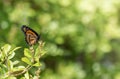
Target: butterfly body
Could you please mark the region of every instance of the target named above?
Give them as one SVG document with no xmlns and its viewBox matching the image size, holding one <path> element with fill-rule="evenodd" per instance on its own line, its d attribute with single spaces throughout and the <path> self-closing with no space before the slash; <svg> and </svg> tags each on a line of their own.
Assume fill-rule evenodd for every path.
<svg viewBox="0 0 120 79">
<path fill-rule="evenodd" d="M 33 30 L 27 26 L 25 25 L 23 25 L 22 28 L 21 28 L 25 35 L 25 39 L 27 43 L 31 46 L 37 43 L 40 38 L 40 36 Z"/>
</svg>

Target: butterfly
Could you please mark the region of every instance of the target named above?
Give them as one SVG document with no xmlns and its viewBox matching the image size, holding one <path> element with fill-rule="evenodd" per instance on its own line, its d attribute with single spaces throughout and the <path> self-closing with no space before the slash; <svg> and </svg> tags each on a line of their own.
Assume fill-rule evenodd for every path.
<svg viewBox="0 0 120 79">
<path fill-rule="evenodd" d="M 22 28 L 21 28 L 24 33 L 26 42 L 27 42 L 27 44 L 31 46 L 37 43 L 40 38 L 40 35 L 39 35 L 33 30 L 27 26 L 25 25 L 23 25 Z"/>
</svg>

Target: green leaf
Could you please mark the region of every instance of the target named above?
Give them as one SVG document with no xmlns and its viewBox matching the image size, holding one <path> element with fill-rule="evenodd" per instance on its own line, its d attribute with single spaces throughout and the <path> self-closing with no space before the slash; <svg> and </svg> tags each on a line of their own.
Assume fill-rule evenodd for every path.
<svg viewBox="0 0 120 79">
<path fill-rule="evenodd" d="M 41 55 L 43 53 L 41 52 L 43 49 L 43 45 L 44 47 L 45 43 L 41 41 L 39 42 L 40 44 L 36 49 L 35 53 L 35 57 Z"/>
<path fill-rule="evenodd" d="M 23 75 L 25 75 L 25 79 L 31 79 L 29 77 L 29 73 L 27 72 Z"/>
<path fill-rule="evenodd" d="M 22 48 L 21 47 L 17 47 L 15 48 L 8 53 L 10 54 L 17 50 L 18 49 Z"/>
<path fill-rule="evenodd" d="M 1 61 L 4 61 L 5 57 L 6 56 L 4 52 L 1 52 L 0 55 L 1 55 L 0 58 Z"/>
<path fill-rule="evenodd" d="M 22 61 L 30 65 L 33 63 L 26 57 L 24 57 L 23 56 Z"/>
<path fill-rule="evenodd" d="M 35 57 L 43 56 L 46 52 L 45 50 L 40 48 L 41 47 L 38 47 L 35 52 Z"/>
<path fill-rule="evenodd" d="M 15 68 L 11 70 L 13 71 L 18 71 L 25 70 L 25 67 L 23 66 L 17 66 L 19 67 L 13 67 Z"/>
<path fill-rule="evenodd" d="M 42 51 L 41 56 L 43 56 L 46 52 L 46 50 L 42 50 L 41 53 Z"/>
<path fill-rule="evenodd" d="M 7 71 L 7 69 L 5 65 L 4 64 L 0 64 L 0 75 L 5 74 Z"/>
<path fill-rule="evenodd" d="M 40 57 L 44 55 L 46 52 L 47 51 L 42 50 L 44 51 L 40 51 L 43 53 L 39 53 L 41 54 L 35 56 L 35 61 L 39 61 Z"/>
<path fill-rule="evenodd" d="M 11 71 L 13 72 L 17 72 L 17 73 L 21 72 L 25 70 L 25 68 L 23 69 L 22 67 L 21 69 L 17 67 L 18 68 L 15 68 Z"/>
<path fill-rule="evenodd" d="M 13 62 L 13 65 L 16 65 L 20 62 L 17 60 Z"/>
<path fill-rule="evenodd" d="M 25 48 L 24 51 L 24 55 L 29 58 L 32 58 L 32 55 L 29 49 Z"/>
<path fill-rule="evenodd" d="M 7 65 L 9 70 L 13 69 L 13 64 L 11 60 L 7 60 Z"/>
<path fill-rule="evenodd" d="M 7 55 L 11 48 L 11 45 L 7 44 L 5 44 L 2 48 L 3 52 L 4 50 L 5 55 Z"/>
<path fill-rule="evenodd" d="M 36 76 L 34 76 L 33 79 L 38 79 L 38 77 Z"/>
<path fill-rule="evenodd" d="M 13 52 L 9 57 L 8 55 L 8 59 L 11 59 L 15 56 L 15 52 Z"/>
<path fill-rule="evenodd" d="M 38 67 L 41 66 L 40 62 L 38 62 L 33 65 L 34 66 Z"/>
</svg>

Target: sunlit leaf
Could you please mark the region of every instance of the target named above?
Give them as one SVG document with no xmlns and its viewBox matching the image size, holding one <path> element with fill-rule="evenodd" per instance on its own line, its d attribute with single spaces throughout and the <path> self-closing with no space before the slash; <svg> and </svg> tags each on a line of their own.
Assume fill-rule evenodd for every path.
<svg viewBox="0 0 120 79">
<path fill-rule="evenodd" d="M 10 76 L 8 77 L 4 79 L 18 79 L 16 77 Z"/>
<path fill-rule="evenodd" d="M 13 52 L 9 57 L 8 55 L 8 59 L 10 59 L 14 57 L 15 56 L 15 52 Z"/>
<path fill-rule="evenodd" d="M 14 71 L 21 71 L 25 70 L 25 67 L 23 66 L 17 66 L 19 67 L 15 67 L 11 70 Z"/>
<path fill-rule="evenodd" d="M 37 47 L 35 53 L 35 57 L 40 55 L 41 51 L 40 53 L 41 50 L 40 47 Z"/>
<path fill-rule="evenodd" d="M 27 72 L 23 75 L 25 75 L 25 79 L 29 79 L 29 73 Z"/>
<path fill-rule="evenodd" d="M 17 47 L 15 48 L 8 53 L 10 54 L 17 50 L 21 48 L 22 47 Z"/>
<path fill-rule="evenodd" d="M 31 65 L 32 63 L 28 58 L 24 57 L 23 56 L 22 61 L 23 61 L 28 64 Z"/>
<path fill-rule="evenodd" d="M 19 63 L 20 61 L 17 60 L 13 62 L 13 65 L 15 65 Z"/>
<path fill-rule="evenodd" d="M 41 63 L 39 62 L 35 63 L 33 66 L 39 67 L 40 65 L 41 67 Z"/>
<path fill-rule="evenodd" d="M 38 79 L 38 77 L 36 76 L 34 76 L 33 79 Z"/>
<path fill-rule="evenodd" d="M 43 56 L 46 52 L 46 50 L 42 50 L 41 52 L 42 52 L 41 56 Z"/>
<path fill-rule="evenodd" d="M 7 62 L 8 71 L 9 70 L 13 69 L 13 64 L 11 60 L 7 60 L 6 62 Z"/>
<path fill-rule="evenodd" d="M 7 44 L 5 44 L 2 48 L 2 49 L 6 55 L 7 55 L 11 48 L 11 45 Z"/>
<path fill-rule="evenodd" d="M 25 48 L 24 51 L 24 55 L 27 57 L 31 58 L 32 56 L 32 55 L 29 49 Z"/>
<path fill-rule="evenodd" d="M 36 49 L 35 54 L 35 58 L 37 56 L 41 56 L 43 52 L 42 51 L 44 50 L 43 47 L 45 44 L 45 42 L 39 41 L 39 45 Z"/>
</svg>

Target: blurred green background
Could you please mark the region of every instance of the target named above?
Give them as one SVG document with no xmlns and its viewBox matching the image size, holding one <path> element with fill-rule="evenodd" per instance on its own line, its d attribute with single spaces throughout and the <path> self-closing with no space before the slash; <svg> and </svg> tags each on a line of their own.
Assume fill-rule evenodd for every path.
<svg viewBox="0 0 120 79">
<path fill-rule="evenodd" d="M 27 25 L 33 29 L 41 35 L 41 39 L 45 42 L 46 42 L 45 48 L 47 52 L 44 57 L 40 60 L 43 64 L 41 75 L 41 79 L 120 79 L 120 0 L 0 0 L 0 46 L 2 46 L 7 43 L 11 44 L 14 47 L 21 46 L 22 48 L 20 50 L 16 51 L 16 59 L 20 59 L 23 55 L 23 50 L 25 47 L 28 48 L 28 46 L 25 41 L 24 36 L 21 30 L 21 26 L 23 25 Z"/>
</svg>

